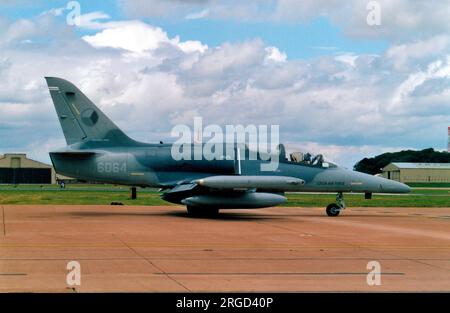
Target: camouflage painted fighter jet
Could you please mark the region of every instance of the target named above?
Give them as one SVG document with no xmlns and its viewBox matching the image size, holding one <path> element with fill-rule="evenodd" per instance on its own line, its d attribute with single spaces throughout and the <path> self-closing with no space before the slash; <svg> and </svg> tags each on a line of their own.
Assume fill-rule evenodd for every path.
<svg viewBox="0 0 450 313">
<path fill-rule="evenodd" d="M 278 154 L 279 162 L 276 172 L 261 171 L 261 164 L 267 163 L 267 157 L 258 154 L 256 159 L 246 158 L 249 153 L 248 148 L 242 149 L 235 144 L 233 155 L 224 155 L 222 159 L 175 160 L 172 155 L 173 144 L 151 144 L 139 142 L 130 138 L 120 129 L 93 103 L 73 84 L 60 78 L 46 77 L 47 83 L 68 147 L 49 153 L 57 173 L 82 180 L 143 187 L 161 187 L 161 198 L 169 202 L 186 205 L 189 214 L 194 216 L 215 215 L 220 209 L 272 207 L 287 202 L 284 192 L 291 191 L 316 192 L 337 192 L 336 202 L 328 205 L 325 212 L 330 216 L 337 216 L 345 207 L 343 192 L 363 193 L 367 199 L 371 199 L 372 193 L 407 193 L 411 190 L 407 185 L 394 181 L 345 169 L 324 160 L 321 154 L 313 158 L 310 154 L 292 153 L 287 156 L 283 145 L 279 145 Z M 196 150 L 193 142 L 192 151 Z"/>
</svg>

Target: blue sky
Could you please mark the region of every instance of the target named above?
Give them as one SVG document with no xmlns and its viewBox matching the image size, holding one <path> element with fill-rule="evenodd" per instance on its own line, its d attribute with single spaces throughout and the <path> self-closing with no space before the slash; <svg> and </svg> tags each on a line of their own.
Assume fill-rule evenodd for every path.
<svg viewBox="0 0 450 313">
<path fill-rule="evenodd" d="M 142 20 L 164 29 L 172 37 L 179 35 L 182 40 L 199 40 L 209 46 L 217 46 L 224 42 L 237 42 L 257 38 L 261 38 L 266 44 L 277 47 L 286 53 L 290 59 L 308 58 L 344 52 L 374 54 L 382 53 L 388 46 L 388 41 L 381 39 L 348 38 L 338 25 L 334 25 L 328 18 L 320 16 L 307 21 L 276 22 L 258 21 L 244 21 L 240 22 L 236 19 L 221 20 L 217 19 L 196 19 L 153 17 L 142 18 Z M 44 11 L 56 8 L 63 8 L 67 6 L 68 1 L 36 1 L 20 6 L 14 6 L 10 4 L 0 4 L 2 14 L 13 20 L 32 17 L 40 14 Z M 130 19 L 123 11 L 117 1 L 108 0 L 106 1 L 79 1 L 82 14 L 98 11 L 106 13 L 114 20 Z M 80 35 L 92 33 L 92 31 L 82 29 L 78 30 Z M 65 18 L 64 14 L 61 19 Z"/>
<path fill-rule="evenodd" d="M 363 157 L 403 149 L 446 148 L 448 125 L 450 121 L 450 31 L 450 0 L 435 2 L 412 2 L 405 0 L 380 0 L 381 24 L 374 27 L 367 23 L 367 1 L 271 0 L 245 1 L 229 0 L 219 1 L 211 0 L 185 1 L 179 0 L 79 1 L 84 24 L 76 27 L 66 24 L 67 9 L 56 14 L 49 11 L 66 7 L 68 1 L 21 0 L 13 4 L 0 0 L 0 129 L 4 138 L 0 142 L 0 153 L 22 151 L 39 160 L 48 161 L 48 152 L 65 144 L 43 79 L 46 75 L 63 77 L 75 83 L 126 131 L 138 140 L 151 141 L 168 140 L 172 126 L 181 123 L 191 124 L 193 116 L 200 115 L 209 123 L 223 124 L 280 124 L 281 140 L 297 149 L 323 153 L 331 159 L 348 167 Z M 106 14 L 110 18 L 98 18 Z"/>
<path fill-rule="evenodd" d="M 234 21 L 221 21 L 199 20 L 176 22 L 155 21 L 155 24 L 161 26 L 173 36 L 178 34 L 183 40 L 200 40 L 212 46 L 216 46 L 225 41 L 242 41 L 254 38 L 260 38 L 269 45 L 276 46 L 287 54 L 290 59 L 309 58 L 323 55 L 340 53 L 345 52 L 375 54 L 382 53 L 388 46 L 386 42 L 382 40 L 370 40 L 352 39 L 344 36 L 338 26 L 332 25 L 330 21 L 323 17 L 318 17 L 307 23 L 288 23 L 284 24 L 274 23 L 268 24 L 261 22 L 253 22 L 241 23 Z"/>
</svg>

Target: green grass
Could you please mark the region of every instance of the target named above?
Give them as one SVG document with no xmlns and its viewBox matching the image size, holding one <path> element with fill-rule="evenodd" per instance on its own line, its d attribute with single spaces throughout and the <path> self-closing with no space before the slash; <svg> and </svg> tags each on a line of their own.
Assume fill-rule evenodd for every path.
<svg viewBox="0 0 450 313">
<path fill-rule="evenodd" d="M 143 192 L 139 193 L 138 199 L 134 200 L 129 199 L 129 192 L 125 191 L 89 191 L 63 190 L 47 191 L 11 190 L 9 191 L 0 191 L 0 204 L 51 204 L 96 205 L 102 205 L 109 204 L 112 202 L 120 202 L 126 205 L 167 205 L 167 203 L 160 199 L 158 192 Z"/>
<path fill-rule="evenodd" d="M 159 205 L 171 205 L 160 199 L 159 193 L 154 189 L 138 189 L 138 200 L 130 200 L 130 194 L 129 187 L 108 185 L 68 185 L 66 189 L 59 189 L 59 187 L 47 185 L 42 187 L 33 185 L 23 185 L 15 187 L 11 186 L 0 185 L 0 204 L 62 204 L 85 205 L 108 205 L 112 202 L 119 202 L 125 205 L 146 205 L 150 206 Z M 372 207 L 376 206 L 387 207 L 450 207 L 450 188 L 446 189 L 432 189 L 414 188 L 411 194 L 407 195 L 373 195 L 372 200 L 365 200 L 363 194 L 345 194 L 345 200 L 348 207 Z M 335 195 L 331 194 L 314 194 L 288 193 L 287 195 L 289 202 L 283 206 L 303 206 L 307 207 L 314 206 L 324 207 L 329 204 L 335 202 Z"/>
<path fill-rule="evenodd" d="M 348 207 L 450 207 L 450 195 L 446 194 L 434 195 L 430 194 L 418 195 L 420 194 L 398 195 L 373 195 L 372 200 L 366 200 L 362 194 L 345 194 L 345 202 Z M 335 202 L 335 196 L 331 194 L 288 194 L 288 203 L 283 206 L 303 206 L 307 207 L 312 206 L 324 207 L 331 203 Z"/>
<path fill-rule="evenodd" d="M 442 196 L 446 195 L 450 196 L 450 188 L 442 189 L 443 188 L 436 189 L 418 188 L 412 188 L 411 195 L 442 195 Z"/>
<path fill-rule="evenodd" d="M 434 188 L 450 188 L 450 183 L 406 183 L 408 186 L 413 187 L 417 187 Z"/>
<path fill-rule="evenodd" d="M 66 190 L 103 190 L 108 189 L 120 191 L 129 191 L 130 187 L 126 186 L 107 184 L 66 184 Z M 0 184 L 0 192 L 6 190 L 61 190 L 60 186 L 55 184 L 44 184 L 42 185 L 32 184 L 10 185 L 4 184 Z M 143 190 L 158 190 L 153 188 L 147 188 Z"/>
</svg>

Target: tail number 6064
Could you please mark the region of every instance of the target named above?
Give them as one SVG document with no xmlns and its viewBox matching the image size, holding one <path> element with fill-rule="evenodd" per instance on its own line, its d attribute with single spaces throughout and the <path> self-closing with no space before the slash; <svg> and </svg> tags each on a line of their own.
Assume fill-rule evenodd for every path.
<svg viewBox="0 0 450 313">
<path fill-rule="evenodd" d="M 97 172 L 102 173 L 117 173 L 126 172 L 126 163 L 124 162 L 98 162 L 97 165 Z"/>
</svg>

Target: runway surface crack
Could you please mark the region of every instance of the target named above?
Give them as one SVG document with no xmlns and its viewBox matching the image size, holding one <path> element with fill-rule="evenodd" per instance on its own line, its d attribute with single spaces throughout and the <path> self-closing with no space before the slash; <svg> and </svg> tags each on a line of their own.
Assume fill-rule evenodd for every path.
<svg viewBox="0 0 450 313">
<path fill-rule="evenodd" d="M 2 217 L 3 231 L 3 235 L 6 236 L 6 230 L 5 215 L 5 210 L 3 206 L 1 207 L 2 209 Z"/>
<path fill-rule="evenodd" d="M 191 292 L 191 290 L 184 285 L 182 283 L 178 281 L 169 274 L 152 262 L 151 260 L 146 257 L 142 255 L 131 246 L 114 234 L 113 236 L 140 258 L 144 259 L 146 262 L 159 271 L 169 279 L 184 289 L 189 292 Z"/>
</svg>

